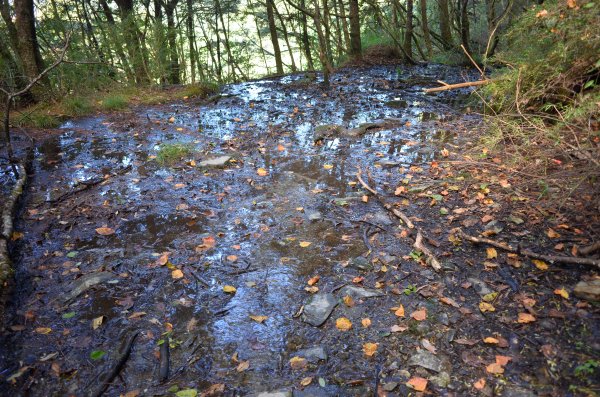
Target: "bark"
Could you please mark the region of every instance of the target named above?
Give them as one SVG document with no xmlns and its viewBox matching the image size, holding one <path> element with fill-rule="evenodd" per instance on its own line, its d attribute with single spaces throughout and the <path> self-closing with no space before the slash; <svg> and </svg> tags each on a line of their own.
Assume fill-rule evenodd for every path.
<svg viewBox="0 0 600 397">
<path fill-rule="evenodd" d="M 412 51 L 413 24 L 413 0 L 407 0 L 406 5 L 407 10 L 406 15 L 406 27 L 404 40 L 404 44 L 403 44 L 405 56 L 411 59 L 413 58 Z"/>
<path fill-rule="evenodd" d="M 469 0 L 457 0 L 460 8 L 460 23 L 461 43 L 464 47 L 467 52 L 471 53 L 469 42 L 470 42 L 470 28 L 468 14 L 468 4 Z"/>
<path fill-rule="evenodd" d="M 266 0 L 266 7 L 270 36 L 274 51 L 276 66 L 277 74 L 283 74 L 283 65 L 282 61 L 281 54 L 275 21 L 273 8 L 274 8 L 273 0 Z"/>
<path fill-rule="evenodd" d="M 419 0 L 420 4 L 421 22 L 422 29 L 423 33 L 423 37 L 427 50 L 427 54 L 428 58 L 431 58 L 433 51 L 431 37 L 429 29 L 427 13 L 427 0 Z"/>
<path fill-rule="evenodd" d="M 189 49 L 188 48 L 190 60 L 191 79 L 192 85 L 196 80 L 196 65 L 197 57 L 195 47 L 195 38 L 193 16 L 193 0 L 186 0 L 187 11 L 186 20 L 187 37 Z"/>
<path fill-rule="evenodd" d="M 319 44 L 319 57 L 322 65 L 324 78 L 324 84 L 329 86 L 329 78 L 331 73 L 333 69 L 331 64 L 327 55 L 327 47 L 326 38 L 323 32 L 322 23 L 321 13 L 320 9 L 319 0 L 314 0 L 313 4 L 315 9 L 312 15 L 315 26 L 317 33 Z"/>
<path fill-rule="evenodd" d="M 344 38 L 345 48 L 347 48 L 349 53 L 351 52 L 351 44 L 349 30 L 348 21 L 346 15 L 345 6 L 343 0 L 339 0 L 339 10 L 342 27 Z"/>
<path fill-rule="evenodd" d="M 171 0 L 162 3 L 167 19 L 167 38 L 169 50 L 169 71 L 168 75 L 170 84 L 181 84 L 180 71 L 180 66 L 177 48 L 177 31 L 175 25 L 175 21 L 174 12 L 179 0 Z"/>
<path fill-rule="evenodd" d="M 450 16 L 448 0 L 438 0 L 438 8 L 439 14 L 438 16 L 439 20 L 440 32 L 443 45 L 446 50 L 453 48 L 453 42 L 451 30 L 450 20 Z"/>
<path fill-rule="evenodd" d="M 350 0 L 349 5 L 350 34 L 350 53 L 353 58 L 360 58 L 362 53 L 361 42 L 360 22 L 359 7 L 358 0 Z"/>
<path fill-rule="evenodd" d="M 302 44 L 307 61 L 309 70 L 314 70 L 314 62 L 312 56 L 310 45 L 310 41 L 308 33 L 307 18 L 306 14 L 303 12 L 301 12 L 302 37 Z M 301 0 L 300 6 L 303 10 L 305 7 L 305 0 Z"/>
<path fill-rule="evenodd" d="M 289 57 L 290 55 L 292 73 L 297 71 L 297 69 L 294 58 L 293 50 L 290 44 L 288 31 L 285 24 L 282 16 L 279 12 L 277 8 L 278 7 L 274 7 L 274 11 L 280 23 L 281 27 L 281 31 L 283 32 L 284 36 L 284 40 L 288 49 Z"/>
</svg>

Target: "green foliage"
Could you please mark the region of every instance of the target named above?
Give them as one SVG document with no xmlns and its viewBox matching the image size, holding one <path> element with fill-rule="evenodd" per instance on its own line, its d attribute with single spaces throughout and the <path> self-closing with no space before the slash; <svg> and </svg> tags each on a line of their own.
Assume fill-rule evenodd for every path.
<svg viewBox="0 0 600 397">
<path fill-rule="evenodd" d="M 574 371 L 576 377 L 580 378 L 584 378 L 593 375 L 596 369 L 600 367 L 600 361 L 596 360 L 587 360 L 586 362 L 582 364 L 577 366 Z"/>
<path fill-rule="evenodd" d="M 104 98 L 101 103 L 101 107 L 106 110 L 119 110 L 125 108 L 128 104 L 128 100 L 122 95 L 116 94 L 114 95 L 110 95 Z"/>
<path fill-rule="evenodd" d="M 161 144 L 158 151 L 157 158 L 157 162 L 162 165 L 172 165 L 188 156 L 192 154 L 194 150 L 193 146 L 190 144 L 175 143 L 173 144 Z"/>
<path fill-rule="evenodd" d="M 220 87 L 217 83 L 209 82 L 202 82 L 200 83 L 190 84 L 184 88 L 180 95 L 183 97 L 196 98 L 194 97 L 202 98 L 219 93 Z"/>
<path fill-rule="evenodd" d="M 17 115 L 14 119 L 14 123 L 19 126 L 23 127 L 46 128 L 55 128 L 59 126 L 61 122 L 57 117 L 50 114 L 48 114 L 41 110 L 36 110 L 30 113 L 24 113 Z"/>
<path fill-rule="evenodd" d="M 93 111 L 93 107 L 87 98 L 77 96 L 75 97 L 67 97 L 62 103 L 65 111 L 68 115 L 75 116 L 79 116 L 88 114 Z"/>
</svg>

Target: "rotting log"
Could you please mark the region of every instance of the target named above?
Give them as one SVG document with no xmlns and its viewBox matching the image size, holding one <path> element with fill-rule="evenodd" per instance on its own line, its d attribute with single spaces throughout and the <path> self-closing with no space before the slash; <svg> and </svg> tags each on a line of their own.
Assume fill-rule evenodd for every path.
<svg viewBox="0 0 600 397">
<path fill-rule="evenodd" d="M 425 88 L 423 91 L 426 93 L 431 93 L 444 91 L 475 86 L 480 86 L 488 84 L 492 82 L 492 80 L 487 79 L 483 80 L 468 82 L 453 84 L 448 84 L 441 82 L 439 83 L 445 84 L 441 87 L 429 88 Z"/>
<path fill-rule="evenodd" d="M 0 238 L 0 286 L 3 286 L 13 274 L 12 261 L 11 261 L 8 249 L 8 242 L 11 240 L 13 232 L 13 217 L 18 200 L 23 192 L 27 178 L 26 167 L 22 164 L 18 163 L 16 166 L 19 176 L 10 194 L 7 198 L 2 209 L 2 228 Z"/>
</svg>

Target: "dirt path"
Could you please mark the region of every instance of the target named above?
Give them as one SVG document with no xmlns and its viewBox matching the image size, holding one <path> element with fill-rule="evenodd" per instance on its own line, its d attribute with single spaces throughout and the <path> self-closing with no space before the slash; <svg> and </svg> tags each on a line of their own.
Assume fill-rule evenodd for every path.
<svg viewBox="0 0 600 397">
<path fill-rule="evenodd" d="M 559 217 L 542 216 L 500 171 L 441 163 L 447 152 L 460 152 L 478 118 L 460 113 L 461 97 L 452 92 L 426 97 L 420 89 L 428 81 L 460 82 L 465 71 L 435 65 L 410 69 L 385 67 L 339 71 L 328 91 L 298 75 L 227 86 L 216 102 L 199 104 L 192 100 L 68 122 L 60 135 L 42 142 L 36 154 L 35 173 L 18 227 L 16 289 L 9 305 L 0 339 L 0 395 L 92 395 L 106 383 L 106 395 L 210 395 L 251 395 L 267 391 L 297 396 L 367 396 L 380 386 L 380 395 L 405 396 L 424 379 L 433 395 L 560 395 L 594 389 L 593 363 L 598 364 L 598 308 L 572 295 L 567 299 L 553 290 L 571 291 L 580 276 L 591 277 L 590 268 L 546 265 L 460 241 L 451 231 L 458 226 L 469 232 L 549 251 L 559 243 L 567 253 L 573 244 L 583 245 L 595 237 L 582 225 L 564 224 Z M 380 190 L 428 234 L 427 243 L 442 262 L 442 270 L 436 273 L 414 249 L 406 228 L 356 183 L 357 165 L 368 171 L 368 183 Z M 174 144 L 194 149 L 170 166 L 159 162 Z M 120 360 L 124 367 L 114 379 L 109 375 Z M 220 165 L 202 165 L 209 158 Z"/>
</svg>

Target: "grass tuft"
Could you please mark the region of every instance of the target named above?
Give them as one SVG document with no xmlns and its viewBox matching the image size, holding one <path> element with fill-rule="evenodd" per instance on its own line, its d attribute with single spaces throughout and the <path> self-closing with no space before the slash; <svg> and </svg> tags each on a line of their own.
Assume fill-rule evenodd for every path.
<svg viewBox="0 0 600 397">
<path fill-rule="evenodd" d="M 124 96 L 116 94 L 117 95 L 110 95 L 104 98 L 101 103 L 101 107 L 106 110 L 119 110 L 125 108 L 128 104 L 128 100 Z"/>
<path fill-rule="evenodd" d="M 159 148 L 156 160 L 159 164 L 164 165 L 172 165 L 178 162 L 191 155 L 194 151 L 194 146 L 190 144 L 176 143 L 171 144 L 161 144 Z"/>
</svg>

